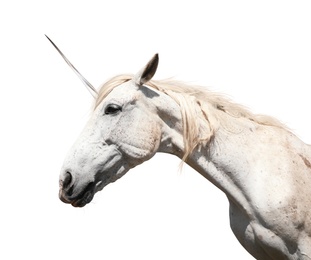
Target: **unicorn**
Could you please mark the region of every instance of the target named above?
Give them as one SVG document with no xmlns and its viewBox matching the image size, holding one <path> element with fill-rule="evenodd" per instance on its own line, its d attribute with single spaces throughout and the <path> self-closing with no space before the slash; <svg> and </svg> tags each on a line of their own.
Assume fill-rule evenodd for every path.
<svg viewBox="0 0 311 260">
<path fill-rule="evenodd" d="M 83 207 L 91 202 L 96 192 L 120 178 L 134 167 L 150 159 L 158 152 L 176 155 L 225 193 L 229 201 L 230 207 L 229 212 L 231 229 L 242 246 L 256 259 L 311 259 L 311 147 L 300 140 L 284 125 L 272 117 L 254 114 L 242 106 L 234 103 L 223 96 L 198 86 L 193 86 L 172 80 L 152 80 L 157 69 L 159 58 L 158 53 L 135 75 L 118 75 L 104 83 L 98 91 L 85 79 L 67 59 L 53 42 L 49 39 L 54 46 L 91 92 L 95 99 L 93 112 L 81 135 L 73 145 L 64 161 L 61 171 L 59 196 L 60 200 L 75 207 Z"/>
</svg>

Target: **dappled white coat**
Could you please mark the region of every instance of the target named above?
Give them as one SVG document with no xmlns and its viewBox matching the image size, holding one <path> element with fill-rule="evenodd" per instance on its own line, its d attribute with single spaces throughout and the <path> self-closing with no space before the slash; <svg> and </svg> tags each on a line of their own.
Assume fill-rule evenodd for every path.
<svg viewBox="0 0 311 260">
<path fill-rule="evenodd" d="M 143 70 L 131 79 L 124 77 L 118 78 L 103 86 L 98 95 L 95 110 L 81 135 L 73 146 L 65 160 L 60 177 L 60 200 L 82 208 L 93 199 L 94 194 L 108 184 L 123 176 L 128 170 L 149 159 L 157 152 L 164 152 L 177 155 L 225 193 L 230 203 L 230 221 L 232 230 L 243 247 L 257 259 L 311 259 L 311 148 L 300 140 L 280 124 L 274 122 L 270 123 L 242 113 L 234 115 L 215 99 L 215 104 L 204 104 L 189 93 L 183 96 L 191 99 L 187 104 L 192 104 L 192 116 L 188 118 L 180 100 L 174 96 L 173 90 L 157 89 L 149 83 L 157 68 L 158 58 L 156 54 Z"/>
</svg>

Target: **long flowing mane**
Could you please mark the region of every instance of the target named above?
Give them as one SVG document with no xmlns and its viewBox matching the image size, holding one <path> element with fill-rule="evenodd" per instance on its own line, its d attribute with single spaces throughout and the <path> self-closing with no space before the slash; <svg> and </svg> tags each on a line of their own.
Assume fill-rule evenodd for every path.
<svg viewBox="0 0 311 260">
<path fill-rule="evenodd" d="M 278 120 L 270 116 L 254 114 L 245 107 L 235 103 L 223 95 L 221 94 L 210 91 L 205 87 L 193 85 L 189 85 L 175 80 L 168 79 L 166 80 L 150 80 L 146 85 L 168 95 L 176 101 L 180 106 L 183 119 L 184 131 L 185 153 L 183 159 L 185 160 L 195 147 L 200 144 L 205 144 L 209 142 L 220 125 L 226 127 L 230 128 L 227 121 L 223 115 L 225 114 L 237 118 L 245 118 L 258 124 L 272 126 L 286 129 L 288 128 Z M 98 97 L 95 101 L 95 108 L 99 105 L 108 94 L 116 87 L 124 83 L 133 79 L 134 75 L 126 74 L 122 74 L 112 78 L 102 85 L 98 93 Z"/>
</svg>

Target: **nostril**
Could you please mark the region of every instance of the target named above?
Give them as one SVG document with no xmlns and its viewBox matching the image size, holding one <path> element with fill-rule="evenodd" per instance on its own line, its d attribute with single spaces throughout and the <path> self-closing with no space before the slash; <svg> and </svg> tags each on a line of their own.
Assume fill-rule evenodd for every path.
<svg viewBox="0 0 311 260">
<path fill-rule="evenodd" d="M 68 187 L 72 180 L 72 176 L 70 172 L 68 170 L 65 174 L 65 177 L 63 181 L 63 187 L 64 189 Z"/>
<path fill-rule="evenodd" d="M 67 195 L 70 196 L 72 196 L 74 187 L 74 186 L 73 184 L 67 192 Z"/>
</svg>

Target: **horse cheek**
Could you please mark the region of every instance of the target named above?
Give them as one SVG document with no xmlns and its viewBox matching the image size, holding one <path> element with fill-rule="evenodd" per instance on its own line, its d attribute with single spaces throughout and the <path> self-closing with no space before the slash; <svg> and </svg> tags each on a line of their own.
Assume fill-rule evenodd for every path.
<svg viewBox="0 0 311 260">
<path fill-rule="evenodd" d="M 149 120 L 143 124 L 137 124 L 129 126 L 125 131 L 119 133 L 121 138 L 118 140 L 122 140 L 120 147 L 127 156 L 135 160 L 138 160 L 137 163 L 140 163 L 151 158 L 157 151 L 160 145 L 160 140 L 161 132 L 159 127 L 153 122 Z"/>
</svg>

